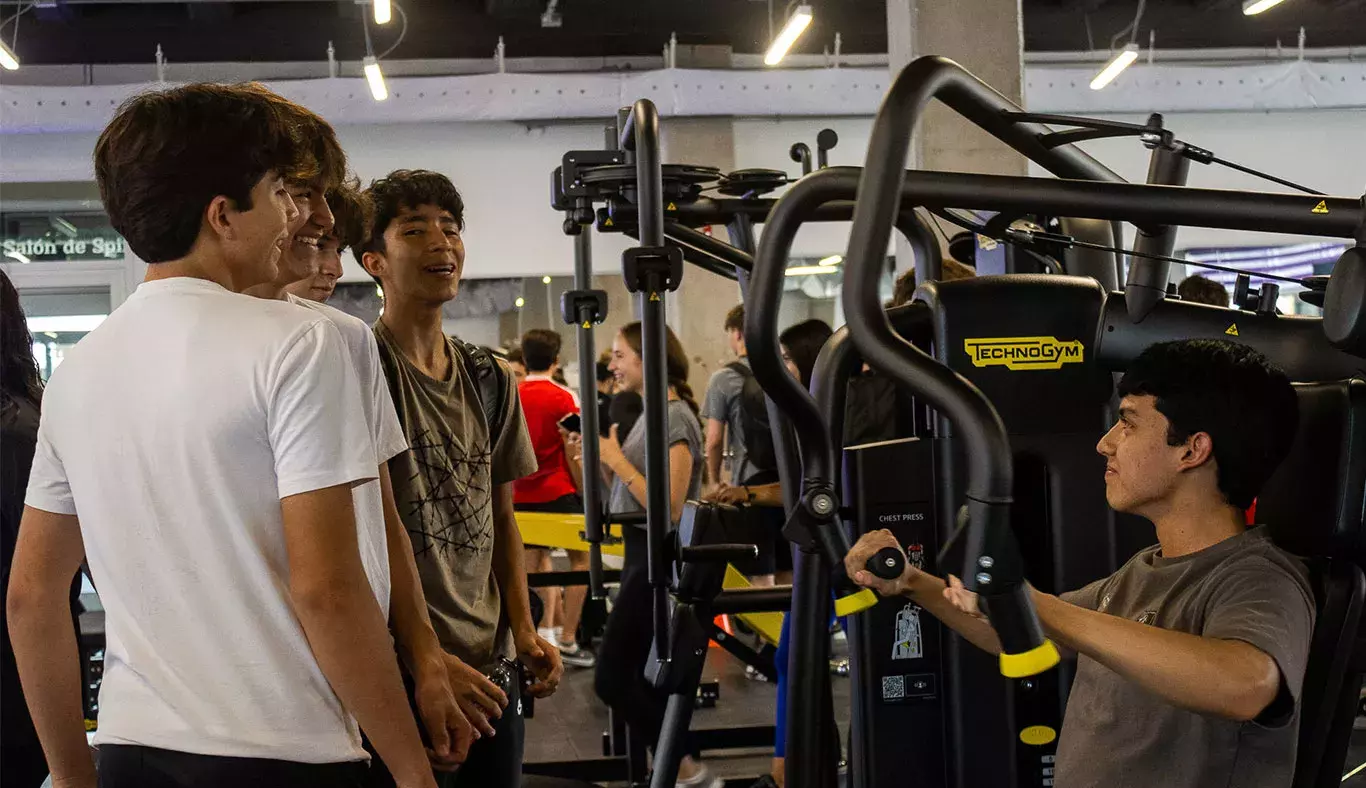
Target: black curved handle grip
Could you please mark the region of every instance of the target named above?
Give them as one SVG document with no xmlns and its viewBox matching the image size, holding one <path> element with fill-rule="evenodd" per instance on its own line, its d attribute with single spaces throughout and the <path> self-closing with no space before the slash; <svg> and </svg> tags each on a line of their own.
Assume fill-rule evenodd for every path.
<svg viewBox="0 0 1366 788">
<path fill-rule="evenodd" d="M 880 550 L 866 561 L 865 566 L 869 572 L 880 578 L 887 580 L 894 580 L 900 577 L 904 573 L 906 563 L 905 558 L 901 551 L 894 547 L 887 547 Z"/>
</svg>

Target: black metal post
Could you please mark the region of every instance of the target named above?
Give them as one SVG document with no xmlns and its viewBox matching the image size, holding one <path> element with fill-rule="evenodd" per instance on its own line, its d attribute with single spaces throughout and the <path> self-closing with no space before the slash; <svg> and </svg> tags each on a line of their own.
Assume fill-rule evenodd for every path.
<svg viewBox="0 0 1366 788">
<path fill-rule="evenodd" d="M 665 717 L 660 736 L 654 750 L 654 766 L 651 778 L 650 788 L 673 788 L 676 782 L 680 761 L 685 754 L 684 749 L 694 709 L 695 696 L 678 693 L 671 693 L 668 698 Z M 696 681 L 689 686 L 696 687 Z"/>
<path fill-rule="evenodd" d="M 585 485 L 582 491 L 585 516 L 585 540 L 589 545 L 589 596 L 594 599 L 605 598 L 601 545 L 604 535 L 602 519 L 604 511 L 597 470 L 600 466 L 599 437 L 599 414 L 597 403 L 596 355 L 594 332 L 594 315 L 591 306 L 580 303 L 576 329 L 579 363 L 579 387 L 582 405 L 580 414 Z M 592 289 L 592 247 L 590 227 L 580 225 L 579 232 L 574 238 L 575 264 L 575 288 L 582 293 Z"/>
<path fill-rule="evenodd" d="M 1149 314 L 1158 301 L 1165 300 L 1170 271 L 1170 262 L 1134 256 L 1129 259 L 1129 269 L 1125 285 L 1126 299 L 1130 317 L 1136 324 Z M 1155 147 L 1152 152 L 1147 180 L 1148 185 L 1185 186 L 1191 161 L 1181 154 L 1165 147 Z M 1135 252 L 1153 255 L 1170 256 L 1174 251 L 1178 227 L 1174 224 L 1139 225 L 1134 247 Z"/>
<path fill-rule="evenodd" d="M 855 345 L 869 363 L 905 385 L 947 417 L 959 432 L 968 462 L 967 493 L 969 512 L 965 582 L 980 595 L 1002 640 L 1002 671 L 1018 677 L 1056 665 L 1057 653 L 1046 640 L 1024 583 L 1022 558 L 1010 527 L 1013 475 L 1011 447 L 1001 418 L 980 390 L 894 333 L 882 309 L 878 288 L 886 246 L 895 218 L 901 209 L 905 168 L 914 124 L 930 100 L 987 88 L 949 60 L 923 57 L 907 66 L 895 80 L 875 120 L 857 196 L 846 265 L 844 294 L 845 312 Z M 954 106 L 979 125 L 994 122 Z M 967 110 L 980 109 L 980 101 Z"/>
<path fill-rule="evenodd" d="M 644 388 L 643 394 L 646 435 L 646 466 L 643 473 L 646 484 L 648 579 L 653 591 L 654 646 L 657 662 L 669 662 L 672 654 L 669 607 L 669 585 L 672 573 L 667 537 L 671 528 L 668 452 L 667 326 L 665 320 L 666 278 L 662 272 L 648 274 L 637 298 L 642 327 L 641 351 Z M 621 125 L 620 146 L 634 162 L 636 169 L 636 199 L 640 239 L 643 246 L 657 248 L 664 247 L 662 183 L 658 113 L 652 101 L 640 100 L 635 103 Z"/>
</svg>

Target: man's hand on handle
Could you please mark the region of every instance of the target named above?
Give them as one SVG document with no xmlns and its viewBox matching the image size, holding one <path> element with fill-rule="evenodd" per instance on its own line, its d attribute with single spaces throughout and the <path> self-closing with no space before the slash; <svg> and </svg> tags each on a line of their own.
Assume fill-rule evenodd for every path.
<svg viewBox="0 0 1366 788">
<path fill-rule="evenodd" d="M 905 560 L 904 551 L 890 530 L 882 529 L 864 534 L 845 556 L 845 571 L 855 584 L 872 590 L 885 597 L 905 594 L 911 592 L 917 580 L 927 576 Z M 872 574 L 867 568 L 867 562 L 882 549 L 892 548 L 902 555 L 904 568 L 901 576 L 895 579 L 885 579 Z"/>
<path fill-rule="evenodd" d="M 536 680 L 527 690 L 533 698 L 545 698 L 555 693 L 563 676 L 563 667 L 558 648 L 532 631 L 516 637 L 516 648 L 519 659 L 530 669 Z"/>
</svg>

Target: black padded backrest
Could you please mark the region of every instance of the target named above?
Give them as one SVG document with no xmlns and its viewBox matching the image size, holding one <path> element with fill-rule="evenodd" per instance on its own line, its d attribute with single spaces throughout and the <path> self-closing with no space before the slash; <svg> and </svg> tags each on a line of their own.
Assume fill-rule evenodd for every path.
<svg viewBox="0 0 1366 788">
<path fill-rule="evenodd" d="M 1366 565 L 1366 539 L 1363 534 L 1363 492 L 1366 488 L 1366 381 L 1353 380 L 1295 385 L 1300 407 L 1300 425 L 1292 450 L 1265 486 L 1257 501 L 1257 521 L 1269 524 L 1274 540 L 1287 551 L 1302 556 L 1336 556 Z M 1247 425 L 1247 429 L 1257 429 L 1258 425 Z"/>
<path fill-rule="evenodd" d="M 1302 688 L 1299 748 L 1293 788 L 1320 788 L 1338 783 L 1352 725 L 1355 696 L 1360 683 L 1359 667 L 1352 664 L 1357 644 L 1366 579 L 1360 571 L 1366 557 L 1363 536 L 1363 501 L 1366 497 L 1366 381 L 1351 379 L 1338 382 L 1296 384 L 1300 413 L 1299 429 L 1289 454 L 1265 486 L 1257 502 L 1257 522 L 1269 524 L 1274 540 L 1287 551 L 1305 558 L 1315 596 L 1317 618 Z"/>
</svg>

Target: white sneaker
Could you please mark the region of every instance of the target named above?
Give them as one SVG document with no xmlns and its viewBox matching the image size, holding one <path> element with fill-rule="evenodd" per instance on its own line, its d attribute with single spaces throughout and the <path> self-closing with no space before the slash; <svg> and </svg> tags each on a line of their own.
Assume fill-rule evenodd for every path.
<svg viewBox="0 0 1366 788">
<path fill-rule="evenodd" d="M 724 788 L 724 780 L 718 776 L 713 776 L 706 766 L 701 766 L 700 770 L 690 779 L 685 781 L 681 780 L 676 781 L 676 788 Z"/>
</svg>

